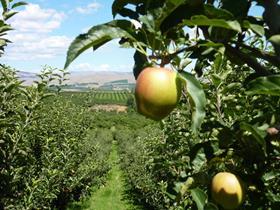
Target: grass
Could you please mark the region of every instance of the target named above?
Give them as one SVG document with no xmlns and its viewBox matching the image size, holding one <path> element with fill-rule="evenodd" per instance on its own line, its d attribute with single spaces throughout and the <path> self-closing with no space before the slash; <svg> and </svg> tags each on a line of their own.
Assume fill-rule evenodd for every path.
<svg viewBox="0 0 280 210">
<path fill-rule="evenodd" d="M 112 166 L 111 170 L 109 172 L 106 184 L 102 187 L 93 193 L 92 196 L 82 203 L 79 208 L 70 208 L 73 209 L 97 210 L 141 210 L 141 208 L 132 204 L 129 200 L 126 195 L 125 188 L 125 183 L 123 177 L 122 172 L 119 166 L 119 160 L 117 151 L 117 147 L 114 142 L 112 145 L 112 151 L 110 155 L 109 160 Z"/>
</svg>

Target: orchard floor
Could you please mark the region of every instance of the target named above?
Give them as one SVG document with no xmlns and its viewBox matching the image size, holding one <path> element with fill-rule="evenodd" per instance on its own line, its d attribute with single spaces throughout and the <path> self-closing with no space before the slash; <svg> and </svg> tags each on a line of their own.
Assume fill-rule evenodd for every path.
<svg viewBox="0 0 280 210">
<path fill-rule="evenodd" d="M 85 209 L 86 210 L 143 210 L 138 206 L 136 206 L 130 201 L 128 196 L 125 191 L 125 182 L 119 164 L 119 157 L 117 151 L 117 145 L 113 142 L 112 146 L 112 150 L 110 155 L 109 160 L 112 166 L 111 170 L 109 171 L 107 180 L 106 184 L 93 193 L 91 197 L 84 201 L 79 205 L 79 210 Z M 77 208 L 72 208 L 68 210 L 73 210 Z"/>
</svg>

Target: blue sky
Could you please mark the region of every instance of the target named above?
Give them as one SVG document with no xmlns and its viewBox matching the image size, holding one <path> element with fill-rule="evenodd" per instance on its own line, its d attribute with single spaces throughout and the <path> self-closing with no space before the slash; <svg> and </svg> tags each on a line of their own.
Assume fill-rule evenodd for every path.
<svg viewBox="0 0 280 210">
<path fill-rule="evenodd" d="M 13 43 L 6 48 L 6 53 L 1 59 L 1 63 L 4 63 L 22 71 L 36 72 L 40 71 L 45 64 L 58 68 L 63 68 L 66 57 L 67 48 L 73 39 L 82 32 L 86 32 L 91 26 L 107 22 L 112 20 L 111 7 L 113 0 L 70 0 L 28 0 L 29 5 L 22 7 L 17 15 L 10 19 L 11 25 L 16 29 L 8 34 L 9 38 Z M 99 49 L 94 53 L 90 50 L 81 55 L 76 61 L 71 64 L 70 70 L 79 71 L 131 71 L 133 64 L 133 50 L 119 48 L 117 41 L 112 41 Z"/>
<path fill-rule="evenodd" d="M 9 65 L 18 70 L 33 72 L 39 72 L 45 64 L 58 68 L 63 68 L 66 57 L 67 48 L 73 39 L 82 32 L 86 32 L 91 26 L 107 22 L 112 20 L 111 7 L 113 0 L 45 0 L 27 0 L 28 5 L 21 8 L 19 13 L 9 20 L 15 30 L 9 33 L 8 37 L 13 43 L 6 48 L 6 52 L 4 56 L 0 58 L 2 63 Z M 77 60 L 72 63 L 69 69 L 73 71 L 122 71 L 124 72 L 131 71 L 133 66 L 133 49 L 127 49 L 119 48 L 117 41 L 113 41 L 98 49 L 95 53 L 90 50 L 81 55 Z M 250 12 L 256 15 L 261 15 L 262 11 L 257 7 Z"/>
</svg>

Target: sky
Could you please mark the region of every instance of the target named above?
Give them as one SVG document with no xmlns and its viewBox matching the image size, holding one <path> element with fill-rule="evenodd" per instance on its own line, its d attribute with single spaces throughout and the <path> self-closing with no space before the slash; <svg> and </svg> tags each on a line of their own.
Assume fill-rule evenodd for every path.
<svg viewBox="0 0 280 210">
<path fill-rule="evenodd" d="M 10 19 L 9 22 L 15 30 L 8 33 L 8 37 L 13 43 L 9 44 L 5 51 L 5 55 L 0 58 L 0 63 L 8 65 L 20 71 L 39 72 L 45 64 L 57 68 L 62 69 L 66 59 L 66 55 L 68 47 L 75 37 L 81 33 L 85 33 L 88 29 L 95 25 L 111 21 L 113 19 L 111 11 L 112 0 L 27 0 L 28 5 L 20 8 L 20 12 Z M 134 61 L 133 60 L 134 49 L 120 48 L 117 41 L 111 41 L 93 53 L 92 50 L 88 50 L 78 57 L 69 67 L 69 71 L 114 71 L 127 72 L 132 71 Z M 262 10 L 255 8 L 250 12 L 256 15 L 261 15 Z"/>
<path fill-rule="evenodd" d="M 4 56 L 0 58 L 0 62 L 8 65 L 20 71 L 39 72 L 45 64 L 53 67 L 62 69 L 66 59 L 66 55 L 68 47 L 75 37 L 82 33 L 86 32 L 89 28 L 95 25 L 104 23 L 112 20 L 113 18 L 111 11 L 111 7 L 113 0 L 49 0 L 27 0 L 28 5 L 20 8 L 20 12 L 11 18 L 9 22 L 15 30 L 9 33 L 8 37 L 13 43 L 9 44 L 5 51 Z M 74 71 L 120 71 L 127 72 L 132 70 L 133 66 L 133 49 L 124 49 L 119 47 L 117 41 L 112 41 L 103 46 L 93 53 L 91 49 L 81 55 L 70 65 L 69 70 Z"/>
</svg>

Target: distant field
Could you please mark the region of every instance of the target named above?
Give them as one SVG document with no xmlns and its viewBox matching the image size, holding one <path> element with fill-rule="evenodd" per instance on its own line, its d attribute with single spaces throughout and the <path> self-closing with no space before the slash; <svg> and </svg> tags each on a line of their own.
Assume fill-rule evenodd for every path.
<svg viewBox="0 0 280 210">
<path fill-rule="evenodd" d="M 92 91 L 90 92 L 63 92 L 61 93 L 62 97 L 71 97 L 73 102 L 76 104 L 81 105 L 92 106 L 96 104 L 111 104 L 126 105 L 129 98 L 133 98 L 133 94 L 131 92 L 125 91 Z"/>
</svg>

